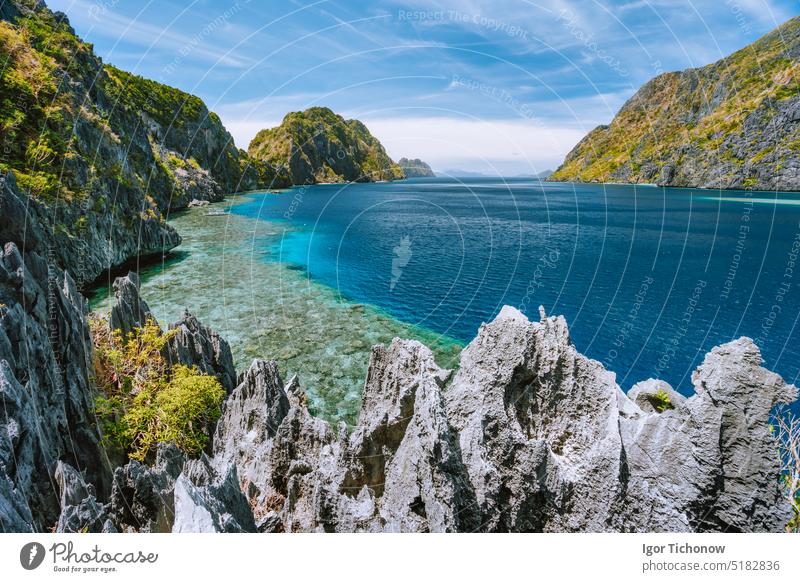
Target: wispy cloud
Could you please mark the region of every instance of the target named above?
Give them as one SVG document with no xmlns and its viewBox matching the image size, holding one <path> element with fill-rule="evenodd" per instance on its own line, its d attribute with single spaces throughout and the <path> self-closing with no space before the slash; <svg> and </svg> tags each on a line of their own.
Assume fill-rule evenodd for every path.
<svg viewBox="0 0 800 582">
<path fill-rule="evenodd" d="M 112 3 L 99 3 L 82 0 L 51 0 L 48 4 L 51 8 L 65 11 L 73 24 L 83 31 L 83 36 L 94 42 L 97 36 L 129 43 L 151 50 L 160 51 L 171 54 L 177 54 L 191 50 L 192 58 L 212 64 L 240 68 L 244 68 L 253 63 L 253 59 L 246 55 L 229 53 L 225 48 L 215 46 L 212 39 L 203 38 L 202 42 L 198 42 L 195 35 L 178 32 L 170 26 L 179 28 L 184 22 L 153 24 L 142 19 L 129 17 L 117 11 Z M 197 33 L 202 32 L 202 26 Z"/>
</svg>

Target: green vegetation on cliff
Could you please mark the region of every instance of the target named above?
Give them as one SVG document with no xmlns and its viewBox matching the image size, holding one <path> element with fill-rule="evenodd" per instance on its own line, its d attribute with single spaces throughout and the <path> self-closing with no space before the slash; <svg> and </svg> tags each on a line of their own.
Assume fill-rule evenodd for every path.
<svg viewBox="0 0 800 582">
<path fill-rule="evenodd" d="M 380 143 L 369 131 L 364 124 L 357 120 L 346 120 L 326 107 L 314 107 L 301 112 L 293 112 L 286 115 L 278 127 L 260 131 L 250 143 L 248 151 L 250 157 L 265 165 L 267 173 L 271 173 L 278 185 L 354 181 L 360 182 L 401 179 L 405 176 L 401 168 L 391 160 Z"/>
<path fill-rule="evenodd" d="M 2 155 L 0 159 L 0 172 L 14 171 L 19 185 L 35 195 L 49 199 L 59 195 L 68 200 L 75 198 L 74 185 L 70 179 L 62 180 L 60 169 L 66 157 L 72 154 L 68 119 L 74 112 L 64 94 L 60 92 L 56 72 L 59 64 L 68 64 L 73 71 L 80 60 L 71 58 L 91 51 L 91 47 L 81 42 L 69 32 L 69 27 L 48 13 L 41 16 L 34 14 L 20 18 L 17 25 L 0 20 L 0 129 L 2 133 Z"/>
<path fill-rule="evenodd" d="M 110 65 L 105 65 L 105 70 L 108 76 L 108 81 L 105 85 L 105 89 L 114 101 L 116 107 L 121 107 L 130 112 L 144 112 L 163 127 L 180 126 L 186 124 L 189 119 L 197 119 L 201 113 L 208 114 L 201 99 L 178 89 L 156 82 L 122 70 Z"/>
<path fill-rule="evenodd" d="M 188 455 L 197 455 L 207 446 L 213 427 L 221 412 L 221 405 L 225 392 L 217 379 L 182 365 L 169 366 L 160 354 L 175 331 L 163 333 L 153 320 L 125 337 L 118 331 L 110 332 L 107 320 L 95 316 L 90 322 L 94 346 L 94 379 L 100 393 L 95 404 L 107 444 L 117 447 L 131 458 L 142 461 L 154 454 L 158 443 L 172 442 Z"/>
<path fill-rule="evenodd" d="M 23 204 L 47 226 L 43 236 L 58 265 L 70 269 L 81 287 L 105 270 L 134 256 L 161 252 L 177 245 L 181 239 L 163 220 L 170 211 L 186 207 L 192 199 L 219 200 L 227 193 L 256 188 L 260 180 L 219 120 L 198 97 L 104 64 L 89 45 L 77 37 L 64 14 L 51 12 L 43 3 L 32 0 L 6 0 L 0 4 L 0 177 L 13 172 L 16 195 L 29 199 Z"/>
<path fill-rule="evenodd" d="M 748 46 L 717 62 L 700 68 L 662 74 L 644 85 L 622 108 L 610 125 L 596 127 L 572 150 L 550 180 L 565 181 L 654 183 L 677 186 L 798 190 L 800 186 L 800 17 L 796 17 Z"/>
</svg>

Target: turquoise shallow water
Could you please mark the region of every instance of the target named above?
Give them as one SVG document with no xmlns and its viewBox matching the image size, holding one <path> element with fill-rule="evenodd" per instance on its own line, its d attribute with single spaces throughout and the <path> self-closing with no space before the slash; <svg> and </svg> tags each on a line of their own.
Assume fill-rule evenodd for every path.
<svg viewBox="0 0 800 582">
<path fill-rule="evenodd" d="M 255 357 L 277 360 L 285 378 L 297 373 L 308 394 L 312 410 L 329 421 L 353 423 L 359 409 L 362 388 L 372 345 L 386 343 L 396 336 L 420 340 L 433 349 L 441 366 L 451 367 L 457 365 L 457 355 L 463 346 L 455 340 L 399 321 L 373 306 L 344 301 L 332 289 L 308 279 L 301 271 L 275 262 L 270 247 L 283 235 L 286 225 L 257 220 L 236 214 L 208 216 L 209 209 L 228 210 L 272 194 L 237 197 L 220 204 L 187 210 L 169 221 L 183 236 L 183 245 L 164 262 L 141 267 L 142 294 L 162 326 L 178 319 L 185 307 L 228 340 L 231 346 L 237 370 L 243 371 Z M 99 311 L 109 311 L 114 296 L 108 286 L 95 290 L 90 300 L 92 308 Z"/>
<path fill-rule="evenodd" d="M 441 366 L 454 367 L 459 349 L 474 337 L 481 322 L 491 320 L 505 303 L 538 318 L 538 306 L 566 317 L 577 348 L 615 372 L 624 389 L 647 377 L 663 378 L 685 394 L 691 392 L 690 373 L 713 346 L 747 334 L 762 348 L 766 366 L 795 382 L 800 371 L 800 272 L 796 263 L 800 249 L 800 195 L 605 185 L 544 184 L 528 179 L 473 178 L 466 180 L 420 179 L 380 184 L 323 185 L 236 197 L 213 208 L 226 208 L 226 216 L 206 216 L 207 208 L 193 209 L 171 219 L 185 242 L 168 262 L 143 269 L 143 293 L 162 322 L 175 320 L 185 306 L 229 339 L 240 370 L 254 357 L 276 358 L 285 374 L 299 373 L 317 411 L 330 420 L 354 421 L 371 345 L 399 336 L 419 339 L 434 348 Z M 108 298 L 96 297 L 93 306 L 107 310 Z"/>
</svg>

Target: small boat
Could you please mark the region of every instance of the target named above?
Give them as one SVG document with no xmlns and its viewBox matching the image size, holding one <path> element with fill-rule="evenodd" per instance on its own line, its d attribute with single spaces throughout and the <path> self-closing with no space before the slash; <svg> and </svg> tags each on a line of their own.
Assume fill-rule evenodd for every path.
<svg viewBox="0 0 800 582">
<path fill-rule="evenodd" d="M 224 210 L 216 209 L 215 210 L 211 210 L 205 213 L 206 216 L 219 216 L 226 215 L 228 214 Z"/>
</svg>

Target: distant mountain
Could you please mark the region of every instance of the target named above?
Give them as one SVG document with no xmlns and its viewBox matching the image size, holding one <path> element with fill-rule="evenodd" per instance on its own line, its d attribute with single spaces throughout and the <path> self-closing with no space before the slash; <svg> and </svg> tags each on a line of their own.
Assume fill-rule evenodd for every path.
<svg viewBox="0 0 800 582">
<path fill-rule="evenodd" d="M 362 182 L 400 179 L 404 177 L 402 169 L 390 159 L 381 143 L 372 135 L 363 123 L 357 120 L 346 120 L 326 107 L 314 107 L 301 112 L 292 112 L 286 115 L 278 127 L 261 130 L 250 143 L 248 150 L 250 157 L 263 165 L 258 169 L 263 179 L 272 180 L 278 185 L 355 181 Z"/>
<path fill-rule="evenodd" d="M 645 84 L 622 108 L 610 124 L 597 127 L 579 142 L 549 179 L 563 181 L 654 183 L 662 185 L 695 187 L 800 190 L 800 17 L 796 17 L 752 44 L 717 62 L 700 68 L 662 74 Z"/>
<path fill-rule="evenodd" d="M 536 174 L 525 173 L 516 175 L 513 177 L 520 178 L 536 178 L 542 180 L 546 179 L 554 173 L 553 170 L 545 170 Z"/>
<path fill-rule="evenodd" d="M 447 170 L 438 171 L 437 174 L 442 176 L 449 177 L 493 177 L 483 173 L 471 171 L 460 169 L 449 169 Z"/>
<path fill-rule="evenodd" d="M 414 159 L 410 159 L 403 157 L 398 162 L 398 164 L 402 169 L 407 178 L 424 177 L 435 177 L 435 174 L 429 165 L 418 158 Z"/>
</svg>

